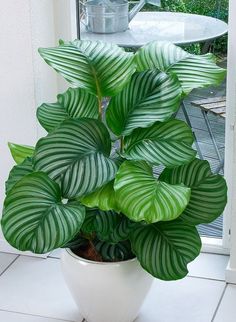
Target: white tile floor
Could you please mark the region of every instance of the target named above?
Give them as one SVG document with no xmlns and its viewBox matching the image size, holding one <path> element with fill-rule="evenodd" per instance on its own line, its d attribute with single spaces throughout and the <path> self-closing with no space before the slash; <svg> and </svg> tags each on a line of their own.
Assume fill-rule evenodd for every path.
<svg viewBox="0 0 236 322">
<path fill-rule="evenodd" d="M 215 322 L 236 322 L 236 285 L 226 285 L 224 281 L 224 273 L 228 260 L 227 256 L 208 254 L 201 254 L 198 259 L 189 265 L 189 276 L 182 280 L 174 282 L 165 282 L 156 280 L 136 322 Z M 4 253 L 0 253 L 0 322 L 64 322 L 68 321 L 79 322 L 83 320 L 66 287 L 60 269 L 60 262 L 59 260 L 60 252 L 56 251 L 51 254 L 49 258 L 45 259 L 39 258 L 13 255 Z"/>
</svg>

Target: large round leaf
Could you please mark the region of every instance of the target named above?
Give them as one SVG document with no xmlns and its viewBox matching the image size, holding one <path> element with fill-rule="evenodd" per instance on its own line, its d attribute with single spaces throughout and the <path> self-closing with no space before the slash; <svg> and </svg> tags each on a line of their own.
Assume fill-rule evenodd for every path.
<svg viewBox="0 0 236 322">
<path fill-rule="evenodd" d="M 73 238 L 80 228 L 83 222 L 85 214 L 85 208 L 78 203 L 64 204 L 61 201 L 61 194 L 59 186 L 45 174 L 41 172 L 37 172 L 28 175 L 21 179 L 10 191 L 5 200 L 2 222 L 3 233 L 8 242 L 14 247 L 23 251 L 29 250 L 36 253 L 45 253 L 63 245 Z"/>
<path fill-rule="evenodd" d="M 140 127 L 145 128 L 157 121 L 164 121 L 170 118 L 173 113 L 177 111 L 180 105 L 180 101 L 182 90 L 179 82 L 176 77 L 167 75 L 158 71 L 145 71 L 147 72 L 136 73 L 132 78 L 129 84 L 116 96 L 111 99 L 106 114 L 107 123 L 111 130 L 117 135 L 129 135 L 135 128 Z"/>
<path fill-rule="evenodd" d="M 188 272 L 187 265 L 190 262 L 198 256 L 201 248 L 201 240 L 195 227 L 189 226 L 178 219 L 170 222 L 162 222 L 154 224 L 141 226 L 137 228 L 130 234 L 130 238 L 133 252 L 135 253 L 143 268 L 155 277 L 164 280 L 175 280 L 180 279 L 186 276 Z"/>
<path fill-rule="evenodd" d="M 146 45 L 139 49 L 135 56 L 138 70 L 141 71 L 149 69 L 157 69 L 164 72 L 177 75 L 178 78 L 183 88 L 186 93 L 190 92 L 192 89 L 204 87 L 210 85 L 219 85 L 225 77 L 226 71 L 223 69 L 218 67 L 215 62 L 215 57 L 211 54 L 204 55 L 200 56 L 187 53 L 187 52 L 171 43 L 154 41 Z"/>
<path fill-rule="evenodd" d="M 93 191 L 102 186 L 113 179 L 117 170 L 116 162 L 109 157 L 111 148 L 111 143 L 108 131 L 104 125 L 98 120 L 83 118 L 85 119 L 73 119 L 65 121 L 61 126 L 44 138 L 40 139 L 36 146 L 36 152 L 34 158 L 34 166 L 36 170 L 45 172 L 53 179 L 62 183 L 62 192 L 64 197 L 71 198 L 84 195 Z"/>
<path fill-rule="evenodd" d="M 12 168 L 9 174 L 9 176 L 5 184 L 6 189 L 6 194 L 8 193 L 17 182 L 25 176 L 33 172 L 32 163 L 32 158 L 26 158 L 22 163 L 17 165 Z"/>
<path fill-rule="evenodd" d="M 190 162 L 195 157 L 196 153 L 191 146 L 194 140 L 191 129 L 182 121 L 173 119 L 167 122 L 157 122 L 151 127 L 144 129 L 137 129 L 133 131 L 131 135 L 125 138 L 125 155 L 128 159 L 145 160 L 159 166 L 161 164 L 167 167 L 172 167 L 184 164 Z"/>
<path fill-rule="evenodd" d="M 37 110 L 37 117 L 41 125 L 49 132 L 53 131 L 56 127 L 66 119 L 87 117 L 90 118 L 98 118 L 98 102 L 97 97 L 93 95 L 82 89 L 76 88 L 69 88 L 66 92 L 57 96 L 57 103 L 43 103 Z"/>
<path fill-rule="evenodd" d="M 189 164 L 171 169 L 165 169 L 160 178 L 160 179 L 170 184 L 183 184 L 191 188 L 191 193 L 190 202 L 181 216 L 184 221 L 192 225 L 197 225 L 203 223 L 208 223 L 216 219 L 220 215 L 221 215 L 225 207 L 227 200 L 227 188 L 225 180 L 222 176 L 212 174 L 209 164 L 209 162 L 196 159 Z"/>
<path fill-rule="evenodd" d="M 190 194 L 190 189 L 182 185 L 170 185 L 153 178 L 152 169 L 145 161 L 126 161 L 121 166 L 116 176 L 114 187 L 116 193 L 116 197 L 119 208 L 127 217 L 134 221 L 141 221 L 143 220 L 149 223 L 152 223 L 160 221 L 168 221 L 177 218 L 183 211 L 189 202 Z"/>
<path fill-rule="evenodd" d="M 12 156 L 15 162 L 18 164 L 22 163 L 27 157 L 31 157 L 34 153 L 34 147 L 26 145 L 21 145 L 9 142 L 8 145 L 9 148 Z"/>
<path fill-rule="evenodd" d="M 135 72 L 136 68 L 134 61 L 134 57 L 132 53 L 128 53 L 116 45 L 105 43 L 99 41 L 77 40 L 68 44 L 61 42 L 59 47 L 53 48 L 43 48 L 39 49 L 39 53 L 50 66 L 51 66 L 68 81 L 78 87 L 84 88 L 89 92 L 100 97 L 105 96 L 112 96 L 118 93 L 130 79 L 131 75 Z"/>
</svg>

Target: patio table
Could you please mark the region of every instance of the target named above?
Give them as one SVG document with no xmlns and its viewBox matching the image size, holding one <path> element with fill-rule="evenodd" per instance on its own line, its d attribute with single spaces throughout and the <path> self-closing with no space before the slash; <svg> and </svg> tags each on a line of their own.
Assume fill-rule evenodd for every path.
<svg viewBox="0 0 236 322">
<path fill-rule="evenodd" d="M 162 41 L 162 40 L 169 41 L 178 45 L 192 44 L 202 42 L 207 43 L 227 33 L 227 23 L 215 18 L 193 14 L 170 12 L 139 12 L 132 20 L 129 25 L 129 29 L 127 31 L 113 34 L 100 34 L 87 32 L 83 23 L 80 24 L 80 39 L 99 40 L 114 43 L 124 47 L 133 47 L 138 48 L 151 41 L 157 40 Z"/>
</svg>

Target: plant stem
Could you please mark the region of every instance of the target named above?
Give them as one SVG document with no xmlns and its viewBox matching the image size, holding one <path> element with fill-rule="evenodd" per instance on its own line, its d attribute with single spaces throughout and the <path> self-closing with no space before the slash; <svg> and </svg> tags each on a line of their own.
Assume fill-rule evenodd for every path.
<svg viewBox="0 0 236 322">
<path fill-rule="evenodd" d="M 91 250 L 91 254 L 93 258 L 93 260 L 102 262 L 103 260 L 101 255 L 97 252 L 96 248 L 93 243 L 92 240 L 88 240 L 89 246 Z"/>
<path fill-rule="evenodd" d="M 98 96 L 98 106 L 99 116 L 99 120 L 102 121 L 102 97 L 100 96 Z"/>
</svg>

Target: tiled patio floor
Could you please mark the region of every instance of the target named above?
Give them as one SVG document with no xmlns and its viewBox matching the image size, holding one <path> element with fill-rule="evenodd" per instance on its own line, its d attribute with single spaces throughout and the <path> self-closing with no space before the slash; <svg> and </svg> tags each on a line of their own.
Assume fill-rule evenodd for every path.
<svg viewBox="0 0 236 322">
<path fill-rule="evenodd" d="M 155 281 L 150 293 L 146 300 L 136 321 L 137 322 L 177 322 L 234 322 L 236 314 L 236 285 L 226 285 L 224 281 L 224 273 L 228 260 L 227 256 L 208 254 L 201 254 L 199 258 L 189 265 L 189 276 L 182 280 L 171 282 Z M 75 322 L 80 322 L 83 320 L 67 289 L 62 276 L 58 256 L 60 252 L 56 251 L 47 259 L 12 255 L 4 253 L 0 253 L 0 322 L 64 322 L 68 321 Z"/>
</svg>

